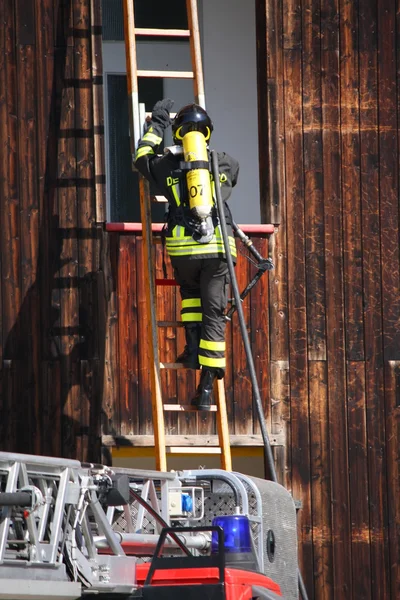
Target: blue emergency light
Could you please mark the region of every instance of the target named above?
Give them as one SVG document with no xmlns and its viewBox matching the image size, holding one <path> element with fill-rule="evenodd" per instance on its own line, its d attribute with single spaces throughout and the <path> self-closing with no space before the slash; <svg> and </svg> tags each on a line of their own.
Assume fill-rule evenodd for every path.
<svg viewBox="0 0 400 600">
<path fill-rule="evenodd" d="M 212 526 L 220 526 L 224 532 L 224 547 L 226 553 L 252 553 L 251 543 L 250 526 L 248 517 L 244 515 L 224 515 L 213 518 Z M 218 553 L 218 537 L 217 532 L 213 531 L 212 536 L 211 553 L 214 554 Z"/>
</svg>

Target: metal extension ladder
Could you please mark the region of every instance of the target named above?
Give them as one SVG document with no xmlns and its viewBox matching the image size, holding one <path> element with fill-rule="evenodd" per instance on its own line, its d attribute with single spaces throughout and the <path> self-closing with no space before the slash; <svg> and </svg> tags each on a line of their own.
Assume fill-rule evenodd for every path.
<svg viewBox="0 0 400 600">
<path fill-rule="evenodd" d="M 138 84 L 138 77 L 193 79 L 195 102 L 205 109 L 205 100 L 197 7 L 197 0 L 186 0 L 188 24 L 188 30 L 135 28 L 134 7 L 135 0 L 124 0 L 124 22 L 128 91 L 130 106 L 130 125 L 131 139 L 134 143 L 134 151 L 141 136 L 145 115 L 143 108 L 139 103 Z M 147 321 L 150 327 L 149 353 L 156 467 L 159 471 L 167 471 L 166 455 L 174 453 L 189 454 L 187 447 L 170 446 L 167 453 L 164 418 L 164 411 L 184 411 L 195 410 L 190 407 L 177 404 L 162 404 L 160 368 L 178 368 L 177 363 L 163 364 L 159 360 L 158 337 L 158 326 L 156 312 L 155 287 L 155 269 L 152 257 L 153 240 L 152 231 L 149 186 L 145 178 L 139 175 L 139 187 L 143 242 L 143 272 L 148 275 L 145 279 L 145 288 L 147 312 Z M 161 71 L 139 70 L 137 66 L 136 38 L 142 36 L 154 36 L 165 38 L 180 37 L 189 39 L 192 64 L 192 71 Z M 224 384 L 222 380 L 217 380 L 214 391 L 217 404 L 216 414 L 219 446 L 190 447 L 190 454 L 218 452 L 221 456 L 221 467 L 228 471 L 232 470 L 231 450 L 230 446 Z"/>
</svg>

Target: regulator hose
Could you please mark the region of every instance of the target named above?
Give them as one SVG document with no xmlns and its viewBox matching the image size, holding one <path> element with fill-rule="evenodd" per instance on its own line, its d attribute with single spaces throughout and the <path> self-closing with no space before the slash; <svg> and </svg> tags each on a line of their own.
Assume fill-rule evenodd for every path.
<svg viewBox="0 0 400 600">
<path fill-rule="evenodd" d="M 227 227 L 225 219 L 225 212 L 220 187 L 217 183 L 219 179 L 218 157 L 216 152 L 212 149 L 211 154 L 211 165 L 215 186 L 216 202 L 222 236 L 235 304 L 237 309 L 238 318 L 248 366 L 261 432 L 264 445 L 264 455 L 266 463 L 268 467 L 270 479 L 278 484 L 277 475 L 263 409 L 250 343 L 245 321 L 239 289 L 235 273 L 233 261 L 230 250 Z M 307 594 L 302 577 L 299 571 L 298 578 L 299 588 L 303 600 L 308 600 Z"/>
</svg>

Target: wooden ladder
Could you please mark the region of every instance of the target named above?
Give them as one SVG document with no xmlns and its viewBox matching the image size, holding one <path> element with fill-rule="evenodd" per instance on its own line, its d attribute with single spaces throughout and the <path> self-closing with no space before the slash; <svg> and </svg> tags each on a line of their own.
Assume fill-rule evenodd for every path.
<svg viewBox="0 0 400 600">
<path fill-rule="evenodd" d="M 186 0 L 188 26 L 188 30 L 139 28 L 135 28 L 134 8 L 135 0 L 124 0 L 124 22 L 128 93 L 130 105 L 130 130 L 133 146 L 131 150 L 133 155 L 141 136 L 145 115 L 139 102 L 138 85 L 138 77 L 167 78 L 193 78 L 195 102 L 205 109 L 205 100 L 197 6 L 197 0 Z M 158 325 L 156 311 L 155 278 L 155 268 L 152 255 L 153 242 L 151 218 L 151 205 L 148 181 L 139 174 L 139 188 L 143 243 L 143 272 L 147 275 L 144 279 L 147 313 L 147 320 L 150 329 L 149 346 L 150 372 L 156 468 L 161 471 L 167 471 L 167 454 L 219 453 L 221 457 L 221 467 L 226 470 L 232 470 L 231 450 L 230 446 L 224 384 L 222 380 L 217 380 L 214 389 L 217 404 L 216 413 L 219 446 L 195 447 L 170 446 L 167 451 L 165 434 L 164 411 L 183 411 L 196 410 L 189 406 L 163 403 L 161 391 L 161 368 L 184 368 L 179 363 L 160 364 L 158 344 Z M 136 38 L 140 36 L 154 36 L 165 38 L 183 37 L 189 39 L 192 64 L 192 71 L 170 71 L 138 70 L 137 63 Z"/>
</svg>

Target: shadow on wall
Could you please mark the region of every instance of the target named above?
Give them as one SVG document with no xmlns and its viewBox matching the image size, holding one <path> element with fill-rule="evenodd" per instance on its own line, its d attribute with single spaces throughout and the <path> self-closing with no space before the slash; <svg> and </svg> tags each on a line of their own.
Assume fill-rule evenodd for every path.
<svg viewBox="0 0 400 600">
<path fill-rule="evenodd" d="M 72 140 L 73 149 L 77 138 L 93 136 L 93 131 L 65 129 L 65 110 L 71 110 L 64 99 L 88 82 L 68 78 L 68 50 L 67 41 L 72 2 L 68 0 L 59 6 L 55 31 L 57 35 L 64 34 L 56 42 L 53 77 L 48 109 L 49 120 L 44 185 L 40 205 L 40 224 L 36 239 L 30 241 L 37 246 L 36 279 L 24 298 L 16 320 L 3 342 L 3 362 L 0 374 L 1 408 L 0 431 L 0 450 L 68 457 L 97 462 L 101 461 L 101 427 L 105 356 L 105 344 L 108 300 L 111 292 L 106 287 L 113 284 L 112 278 L 104 276 L 104 261 L 109 260 L 104 248 L 106 234 L 93 217 L 88 226 L 80 227 L 78 189 L 85 185 L 94 189 L 93 178 L 82 183 L 74 176 L 65 178 L 59 161 L 75 163 L 75 156 L 61 156 L 59 147 L 71 148 L 71 144 L 61 140 Z M 86 196 L 95 204 L 94 191 Z M 90 214 L 95 214 L 95 205 L 90 208 Z"/>
</svg>

